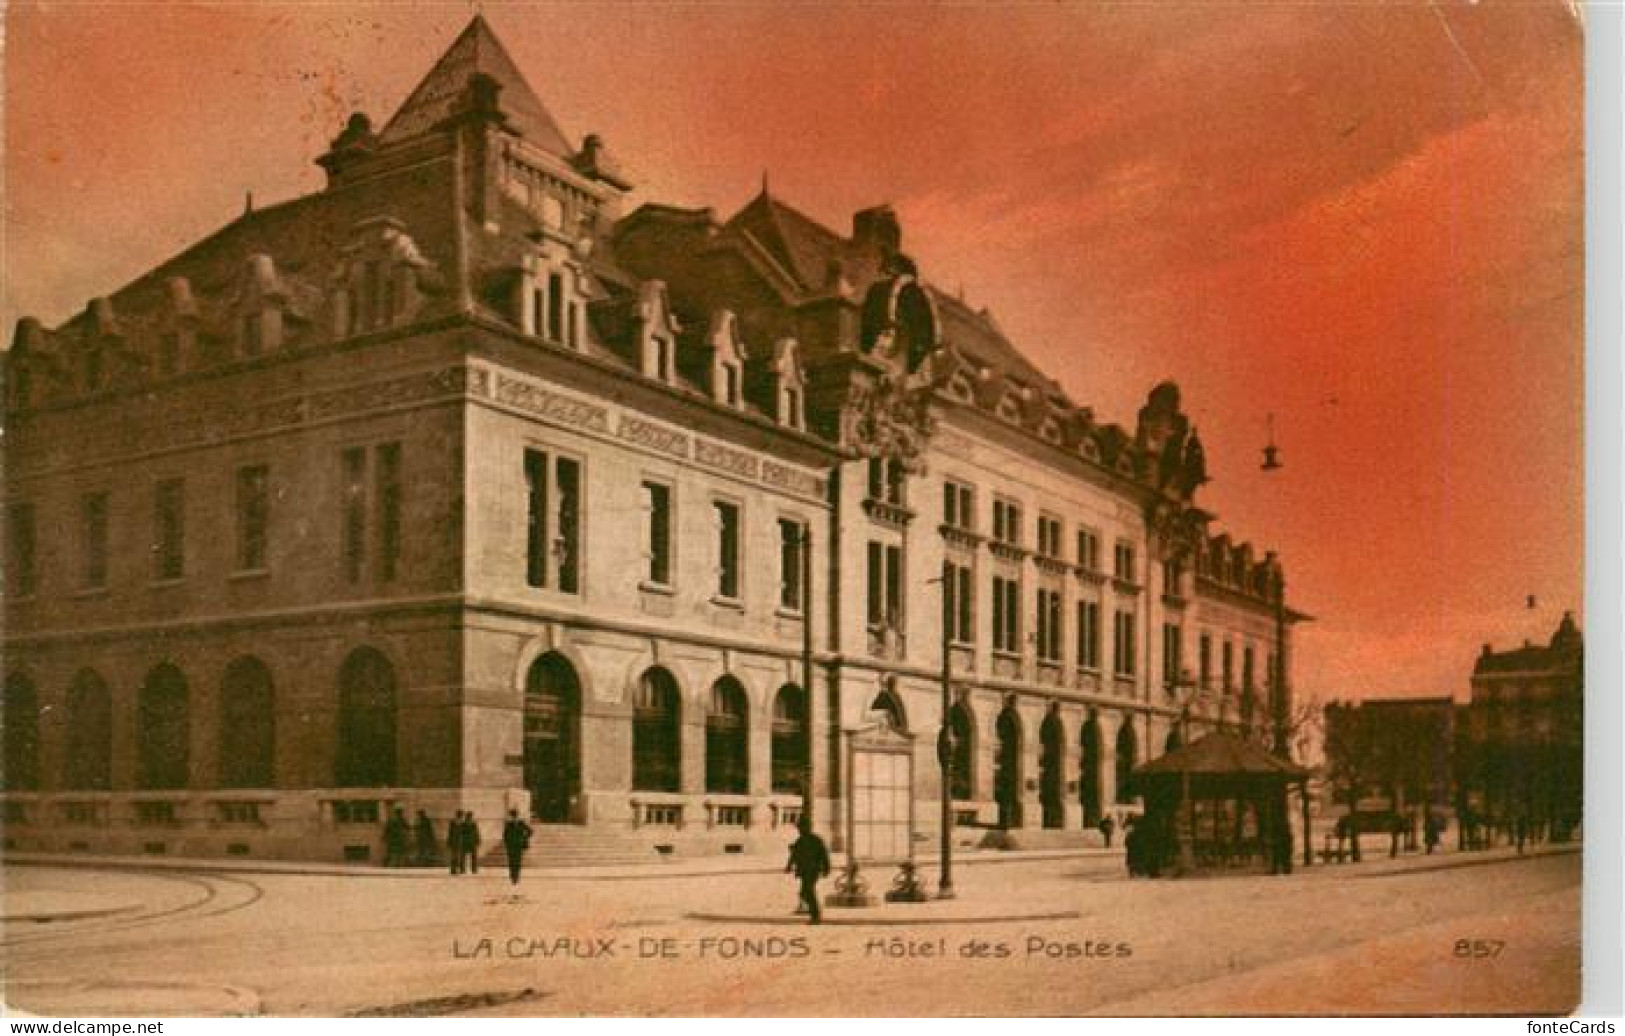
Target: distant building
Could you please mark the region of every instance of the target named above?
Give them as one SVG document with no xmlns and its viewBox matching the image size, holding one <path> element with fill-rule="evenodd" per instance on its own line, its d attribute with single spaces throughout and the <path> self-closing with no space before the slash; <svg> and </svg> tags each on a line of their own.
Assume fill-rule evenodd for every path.
<svg viewBox="0 0 1625 1036">
<path fill-rule="evenodd" d="M 1504 823 L 1521 817 L 1538 826 L 1550 826 L 1561 838 L 1581 820 L 1583 773 L 1583 638 L 1571 615 L 1566 612 L 1550 641 L 1497 652 L 1485 643 L 1471 677 L 1471 698 L 1458 722 L 1458 793 L 1463 805 L 1492 820 Z"/>
<path fill-rule="evenodd" d="M 858 211 L 847 234 L 823 227 L 766 191 L 730 218 L 654 204 L 622 213 L 628 180 L 596 135 L 571 143 L 479 17 L 381 129 L 356 114 L 321 158 L 326 189 L 244 215 L 53 329 L 24 318 L 6 357 L 5 801 L 7 845 L 28 849 L 376 859 L 378 821 L 397 805 L 442 820 L 462 808 L 492 823 L 513 806 L 553 828 L 583 829 L 639 849 L 701 854 L 778 845 L 809 801 L 821 826 L 838 821 L 844 790 L 839 732 L 876 719 L 914 738 L 913 799 L 936 799 L 938 728 L 957 734 L 952 794 L 960 823 L 1085 830 L 1130 797 L 1123 776 L 1194 729 L 1224 721 L 1264 737 L 1288 705 L 1290 624 L 1281 561 L 1219 531 L 1195 501 L 1207 464 L 1173 383 L 1154 388 L 1131 430 L 1074 403 L 981 313 L 931 286 L 903 250 L 902 227 L 887 207 Z M 938 704 L 945 641 L 954 685 L 949 715 Z"/>
</svg>

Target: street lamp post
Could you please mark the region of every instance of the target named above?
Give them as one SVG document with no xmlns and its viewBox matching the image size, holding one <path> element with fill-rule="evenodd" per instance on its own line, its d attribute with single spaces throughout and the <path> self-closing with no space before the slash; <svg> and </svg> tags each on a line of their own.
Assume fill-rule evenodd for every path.
<svg viewBox="0 0 1625 1036">
<path fill-rule="evenodd" d="M 951 592 L 953 575 L 951 563 L 944 561 L 939 579 L 941 606 L 941 724 L 938 740 L 938 751 L 940 771 L 940 872 L 937 899 L 956 899 L 952 876 L 952 842 L 953 832 L 952 787 L 956 748 L 950 717 L 951 707 L 952 663 L 951 647 L 954 599 Z"/>
</svg>

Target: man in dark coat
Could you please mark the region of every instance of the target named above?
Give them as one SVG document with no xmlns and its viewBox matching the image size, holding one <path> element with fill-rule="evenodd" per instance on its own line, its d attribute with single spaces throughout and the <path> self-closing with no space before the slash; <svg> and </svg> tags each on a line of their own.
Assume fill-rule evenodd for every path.
<svg viewBox="0 0 1625 1036">
<path fill-rule="evenodd" d="M 518 885 L 524 853 L 528 848 L 532 832 L 531 827 L 519 818 L 518 810 L 510 810 L 503 832 L 503 840 L 511 883 Z"/>
<path fill-rule="evenodd" d="M 402 809 L 397 806 L 386 821 L 384 830 L 385 850 L 384 867 L 404 867 L 407 862 L 407 850 L 409 835 L 409 826 Z"/>
<path fill-rule="evenodd" d="M 1115 822 L 1109 814 L 1102 817 L 1097 826 L 1103 836 L 1105 848 L 1111 848 L 1113 843 L 1113 836 L 1116 827 Z"/>
<path fill-rule="evenodd" d="M 481 839 L 480 831 L 476 820 L 471 811 L 464 811 L 465 818 L 463 830 L 463 847 L 466 857 L 468 871 L 472 874 L 478 874 L 479 850 Z"/>
<path fill-rule="evenodd" d="M 799 897 L 809 911 L 811 924 L 821 924 L 821 910 L 817 889 L 817 882 L 830 871 L 830 858 L 824 842 L 813 830 L 809 819 L 802 817 L 799 826 L 800 835 L 791 846 L 785 871 L 795 873 L 800 882 Z"/>
<path fill-rule="evenodd" d="M 453 876 L 463 874 L 465 860 L 463 844 L 464 840 L 464 812 L 459 809 L 448 822 L 447 846 L 450 872 Z"/>
<path fill-rule="evenodd" d="M 424 810 L 419 809 L 415 825 L 416 845 L 416 858 L 414 862 L 418 866 L 433 866 L 437 861 L 438 844 L 433 823 Z"/>
</svg>

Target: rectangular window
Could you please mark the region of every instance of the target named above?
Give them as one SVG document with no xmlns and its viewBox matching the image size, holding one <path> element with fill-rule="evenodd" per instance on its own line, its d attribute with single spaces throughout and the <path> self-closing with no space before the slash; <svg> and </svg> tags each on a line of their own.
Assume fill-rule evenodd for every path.
<svg viewBox="0 0 1625 1036">
<path fill-rule="evenodd" d="M 239 571 L 258 571 L 267 568 L 267 554 L 269 511 L 269 485 L 268 468 L 265 464 L 240 467 L 237 473 L 237 557 Z"/>
<path fill-rule="evenodd" d="M 1169 559 L 1163 562 L 1163 572 L 1164 592 L 1171 597 L 1180 597 L 1181 593 L 1183 576 L 1183 565 L 1176 559 Z"/>
<path fill-rule="evenodd" d="M 668 382 L 672 379 L 672 345 L 669 339 L 657 336 L 652 339 L 652 343 L 654 355 L 654 369 L 653 374 L 659 381 Z"/>
<path fill-rule="evenodd" d="M 99 589 L 105 587 L 107 578 L 108 550 L 108 493 L 98 492 L 84 496 L 81 503 L 82 526 L 82 584 L 87 589 Z"/>
<path fill-rule="evenodd" d="M 803 575 L 804 553 L 806 546 L 806 525 L 796 520 L 780 518 L 779 522 L 780 544 L 780 607 L 791 612 L 801 612 L 804 606 L 805 589 Z"/>
<path fill-rule="evenodd" d="M 1177 685 L 1181 677 L 1182 661 L 1182 629 L 1178 624 L 1165 623 L 1163 627 L 1163 684 L 1170 687 Z"/>
<path fill-rule="evenodd" d="M 724 501 L 714 501 L 717 536 L 718 579 L 717 594 L 722 598 L 736 600 L 740 598 L 740 511 L 738 505 Z"/>
<path fill-rule="evenodd" d="M 872 542 L 868 543 L 867 562 L 868 589 L 867 598 L 867 619 L 871 629 L 899 629 L 901 625 L 901 606 L 902 573 L 901 547 Z"/>
<path fill-rule="evenodd" d="M 1205 688 L 1211 686 L 1211 646 L 1211 635 L 1204 633 L 1199 637 L 1199 685 Z"/>
<path fill-rule="evenodd" d="M 563 593 L 577 593 L 579 589 L 580 557 L 579 499 L 580 491 L 580 466 L 576 460 L 553 456 L 528 448 L 523 456 L 527 499 L 527 524 L 526 575 L 527 585 L 538 588 L 554 586 Z"/>
<path fill-rule="evenodd" d="M 380 580 L 389 581 L 395 579 L 400 557 L 402 522 L 401 448 L 399 443 L 385 443 L 376 447 L 376 456 L 377 576 Z"/>
<path fill-rule="evenodd" d="M 785 405 L 781 420 L 792 428 L 801 428 L 803 423 L 802 410 L 802 397 L 801 390 L 796 388 L 785 388 L 784 393 Z"/>
<path fill-rule="evenodd" d="M 945 568 L 944 581 L 944 591 L 948 596 L 946 611 L 947 633 L 951 641 L 958 644 L 970 644 L 974 642 L 973 610 L 974 598 L 974 587 L 971 567 L 950 563 Z"/>
<path fill-rule="evenodd" d="M 547 295 L 547 337 L 554 342 L 564 342 L 563 317 L 564 296 L 562 276 L 558 272 L 549 273 Z"/>
<path fill-rule="evenodd" d="M 527 586 L 544 589 L 547 585 L 547 503 L 549 495 L 548 464 L 546 454 L 526 449 L 524 456 L 524 469 L 527 497 L 527 551 L 526 576 Z"/>
<path fill-rule="evenodd" d="M 906 473 L 901 462 L 891 458 L 871 458 L 869 462 L 868 477 L 868 499 L 900 507 L 905 505 Z"/>
<path fill-rule="evenodd" d="M 1080 528 L 1077 534 L 1077 564 L 1084 569 L 1091 572 L 1100 572 L 1099 559 L 1099 538 L 1097 533 L 1090 529 Z"/>
<path fill-rule="evenodd" d="M 8 510 L 7 521 L 10 592 L 16 597 L 27 597 L 35 594 L 37 583 L 37 532 L 34 506 L 29 503 L 15 503 Z"/>
<path fill-rule="evenodd" d="M 554 562 L 556 566 L 558 590 L 572 595 L 579 591 L 580 562 L 580 464 L 572 459 L 560 457 L 556 459 L 554 467 L 555 484 L 557 488 L 557 511 L 554 516 L 553 543 Z"/>
<path fill-rule="evenodd" d="M 1119 676 L 1127 677 L 1135 675 L 1136 640 L 1135 635 L 1135 617 L 1133 613 L 1119 610 L 1114 615 L 1114 673 Z"/>
<path fill-rule="evenodd" d="M 944 525 L 971 532 L 974 528 L 973 487 L 947 479 L 944 483 Z"/>
<path fill-rule="evenodd" d="M 1246 646 L 1243 652 L 1242 675 L 1242 685 L 1245 690 L 1251 692 L 1255 687 L 1255 659 L 1253 646 Z"/>
<path fill-rule="evenodd" d="M 161 580 L 176 580 L 184 575 L 184 480 L 170 479 L 158 483 L 155 488 L 154 507 L 154 578 Z"/>
<path fill-rule="evenodd" d="M 993 505 L 993 538 L 998 542 L 1019 546 L 1022 538 L 1022 513 L 1019 504 L 996 498 Z"/>
<path fill-rule="evenodd" d="M 341 474 L 343 485 L 342 549 L 346 580 L 351 583 L 359 582 L 362 577 L 365 559 L 366 502 L 366 453 L 363 447 L 346 448 L 341 455 Z"/>
<path fill-rule="evenodd" d="M 1049 662 L 1059 662 L 1061 658 L 1062 628 L 1061 593 L 1041 587 L 1037 593 L 1036 635 L 1038 655 L 1041 660 Z"/>
<path fill-rule="evenodd" d="M 1077 607 L 1078 637 L 1077 652 L 1078 666 L 1085 669 L 1098 670 L 1100 666 L 1100 638 L 1099 605 L 1096 601 L 1080 600 Z"/>
<path fill-rule="evenodd" d="M 740 405 L 740 368 L 733 364 L 724 364 L 724 402 L 729 406 L 736 407 Z"/>
<path fill-rule="evenodd" d="M 1116 544 L 1114 555 L 1114 575 L 1117 579 L 1129 583 L 1134 583 L 1136 579 L 1136 553 L 1134 547 L 1128 543 L 1120 542 Z"/>
<path fill-rule="evenodd" d="M 993 580 L 993 601 L 994 651 L 1015 654 L 1021 651 L 1020 635 L 1021 631 L 1020 610 L 1020 584 L 1018 580 L 995 576 Z"/>
<path fill-rule="evenodd" d="M 1061 558 L 1062 523 L 1060 519 L 1045 515 L 1040 515 L 1038 522 L 1038 552 L 1041 556 L 1049 558 Z"/>
<path fill-rule="evenodd" d="M 645 578 L 648 583 L 662 587 L 670 585 L 672 551 L 671 488 L 661 483 L 645 481 L 642 488 L 646 527 L 645 547 L 647 562 Z"/>
<path fill-rule="evenodd" d="M 1229 693 L 1233 688 L 1233 645 L 1227 641 L 1222 645 L 1222 686 L 1225 692 Z"/>
</svg>

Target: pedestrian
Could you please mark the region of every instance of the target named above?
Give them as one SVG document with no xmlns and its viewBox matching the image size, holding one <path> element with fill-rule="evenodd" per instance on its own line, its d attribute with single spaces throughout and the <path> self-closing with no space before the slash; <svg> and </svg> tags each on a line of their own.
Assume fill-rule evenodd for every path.
<svg viewBox="0 0 1625 1036">
<path fill-rule="evenodd" d="M 1440 838 L 1440 827 L 1439 818 L 1430 812 L 1425 812 L 1423 820 L 1423 829 L 1426 855 L 1432 855 L 1439 846 Z"/>
<path fill-rule="evenodd" d="M 402 867 L 406 865 L 409 834 L 409 826 L 401 807 L 396 807 L 386 822 L 384 831 L 385 851 L 384 867 Z"/>
<path fill-rule="evenodd" d="M 1528 823 L 1524 814 L 1519 813 L 1513 823 L 1515 841 L 1518 854 L 1524 856 L 1528 827 Z"/>
<path fill-rule="evenodd" d="M 463 824 L 464 812 L 459 809 L 448 822 L 447 835 L 447 845 L 450 874 L 459 876 L 464 870 L 464 856 L 463 845 L 464 833 Z"/>
<path fill-rule="evenodd" d="M 522 820 L 516 810 L 511 809 L 503 831 L 503 840 L 511 883 L 517 885 L 519 881 L 524 853 L 528 848 L 532 832 L 531 827 Z"/>
<path fill-rule="evenodd" d="M 1396 813 L 1390 820 L 1390 835 L 1391 839 L 1390 850 L 1390 858 L 1398 857 L 1401 840 L 1405 825 L 1403 817 Z"/>
<path fill-rule="evenodd" d="M 1103 836 L 1105 848 L 1111 848 L 1113 843 L 1113 837 L 1116 826 L 1114 819 L 1109 814 L 1102 817 L 1097 827 Z"/>
<path fill-rule="evenodd" d="M 420 866 L 434 866 L 437 861 L 438 842 L 433 823 L 424 810 L 419 809 L 417 813 L 415 829 L 416 839 L 416 854 L 415 865 Z"/>
<path fill-rule="evenodd" d="M 800 835 L 791 846 L 785 870 L 787 874 L 793 871 L 799 881 L 799 898 L 808 910 L 811 924 L 821 924 L 821 910 L 816 883 L 830 871 L 830 858 L 824 842 L 813 830 L 810 819 L 803 815 L 798 826 Z"/>
<path fill-rule="evenodd" d="M 472 811 L 465 811 L 463 846 L 466 858 L 468 872 L 477 875 L 479 871 L 479 850 L 481 839 L 479 827 Z"/>
</svg>

